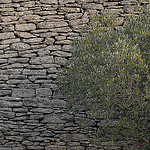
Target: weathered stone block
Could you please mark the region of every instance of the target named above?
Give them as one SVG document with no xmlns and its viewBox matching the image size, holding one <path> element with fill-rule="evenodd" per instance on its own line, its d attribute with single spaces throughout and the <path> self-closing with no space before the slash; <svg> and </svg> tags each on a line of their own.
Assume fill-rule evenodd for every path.
<svg viewBox="0 0 150 150">
<path fill-rule="evenodd" d="M 46 70 L 36 70 L 24 69 L 23 72 L 24 75 L 46 75 Z"/>
<path fill-rule="evenodd" d="M 7 32 L 14 31 L 14 25 L 8 25 L 10 26 L 5 26 L 3 29 L 4 32 Z"/>
<path fill-rule="evenodd" d="M 13 89 L 12 92 L 12 96 L 15 97 L 34 97 L 35 95 L 35 90 L 33 89 Z"/>
<path fill-rule="evenodd" d="M 14 84 L 12 85 L 19 84 L 25 84 L 30 83 L 30 81 L 26 79 L 21 79 L 23 80 L 18 79 L 20 80 L 16 79 L 10 79 L 5 83 L 10 84 Z"/>
<path fill-rule="evenodd" d="M 47 29 L 51 28 L 64 27 L 68 26 L 68 23 L 66 22 L 42 22 L 38 24 L 38 28 L 49 28 Z"/>
<path fill-rule="evenodd" d="M 47 37 L 44 42 L 45 43 L 48 45 L 53 45 L 53 44 L 55 40 L 54 38 Z"/>
<path fill-rule="evenodd" d="M 72 146 L 74 147 L 69 147 L 66 149 L 71 150 L 84 150 L 85 149 L 84 146 Z"/>
<path fill-rule="evenodd" d="M 66 18 L 70 20 L 74 20 L 79 18 L 83 16 L 83 14 L 81 13 L 68 13 L 70 14 L 66 14 L 65 17 Z"/>
<path fill-rule="evenodd" d="M 52 55 L 62 57 L 71 57 L 73 55 L 71 53 L 60 51 L 55 51 L 51 53 Z"/>
<path fill-rule="evenodd" d="M 54 99 L 55 100 L 51 100 L 47 101 L 49 105 L 50 108 L 65 108 L 66 106 L 66 101 L 62 100 Z"/>
<path fill-rule="evenodd" d="M 54 115 L 50 114 L 52 115 L 45 115 L 45 116 L 42 122 L 44 123 L 57 124 L 62 124 L 67 122 L 64 120 L 62 120 L 58 117 L 60 116 Z"/>
<path fill-rule="evenodd" d="M 50 64 L 54 62 L 53 56 L 45 56 L 43 57 L 39 57 L 31 58 L 31 59 L 30 63 L 33 64 Z"/>
<path fill-rule="evenodd" d="M 30 45 L 23 43 L 14 43 L 10 46 L 11 50 L 18 50 L 16 51 L 21 50 L 26 50 L 30 49 Z"/>
<path fill-rule="evenodd" d="M 9 75 L 13 74 L 14 75 L 18 75 L 22 73 L 23 69 L 8 69 L 2 72 Z M 1 70 L 0 73 L 1 75 Z"/>
<path fill-rule="evenodd" d="M 28 1 L 30 2 L 25 2 L 21 3 L 21 7 L 29 7 L 27 8 L 31 7 L 34 7 L 35 6 L 35 2 L 33 1 Z"/>
<path fill-rule="evenodd" d="M 60 41 L 56 41 L 55 44 L 62 45 L 66 45 L 64 44 L 69 45 L 73 42 L 70 40 L 64 40 Z"/>
<path fill-rule="evenodd" d="M 0 96 L 6 96 L 11 94 L 11 90 L 0 90 Z"/>
<path fill-rule="evenodd" d="M 97 10 L 103 10 L 104 8 L 102 4 L 90 3 L 88 4 L 83 5 L 83 8 Z"/>
<path fill-rule="evenodd" d="M 118 5 L 118 2 L 105 2 L 104 1 L 103 6 L 113 6 Z"/>
<path fill-rule="evenodd" d="M 0 81 L 4 81 L 8 80 L 8 75 L 0 75 Z"/>
<path fill-rule="evenodd" d="M 13 1 L 11 0 L 0 0 L 1 5 L 3 3 L 11 3 Z"/>
<path fill-rule="evenodd" d="M 20 107 L 24 104 L 21 102 L 16 102 L 12 101 L 14 102 L 0 100 L 0 106 L 3 107 L 8 107 L 6 108 L 13 107 L 13 108 L 16 107 Z"/>
<path fill-rule="evenodd" d="M 48 97 L 52 95 L 52 90 L 48 88 L 38 88 L 40 89 L 36 89 L 36 96 L 39 97 Z"/>
<path fill-rule="evenodd" d="M 48 4 L 58 4 L 58 1 L 56 0 L 40 0 L 41 3 Z"/>
<path fill-rule="evenodd" d="M 31 0 L 11 0 L 14 2 L 26 2 Z"/>
<path fill-rule="evenodd" d="M 28 112 L 28 108 L 13 108 L 13 112 L 25 113 Z"/>
<path fill-rule="evenodd" d="M 0 111 L 0 116 L 6 118 L 13 119 L 15 117 L 15 113 L 10 111 Z"/>
<path fill-rule="evenodd" d="M 41 17 L 38 15 L 26 15 L 21 18 L 23 20 L 29 21 L 34 20 L 39 21 Z"/>
<path fill-rule="evenodd" d="M 60 5 L 61 4 L 73 3 L 77 0 L 59 0 Z"/>
<path fill-rule="evenodd" d="M 29 58 L 9 58 L 8 61 L 10 63 L 25 63 L 29 62 Z"/>
<path fill-rule="evenodd" d="M 7 32 L 5 33 L 0 33 L 0 40 L 9 39 L 13 38 L 14 40 L 15 36 L 13 32 Z"/>
<path fill-rule="evenodd" d="M 1 131 L 0 133 L 0 140 L 3 140 L 4 139 L 4 135 Z"/>
<path fill-rule="evenodd" d="M 126 5 L 134 5 L 138 3 L 138 1 L 136 0 L 124 0 L 118 3 L 121 3 L 119 4 Z"/>
<path fill-rule="evenodd" d="M 1 41 L 0 44 L 5 44 L 3 45 L 9 44 L 16 43 L 20 42 L 20 39 L 18 38 L 14 39 L 10 39 Z"/>
<path fill-rule="evenodd" d="M 69 22 L 71 26 L 75 26 L 79 25 L 86 24 L 90 21 L 89 20 L 88 18 L 83 18 L 81 19 L 73 20 Z"/>
<path fill-rule="evenodd" d="M 16 28 L 17 31 L 28 31 L 35 30 L 36 29 L 36 25 L 32 23 L 28 23 L 30 24 L 16 24 L 15 28 Z"/>
<path fill-rule="evenodd" d="M 56 32 L 57 33 L 53 32 L 45 32 L 47 33 L 42 33 L 41 32 L 40 37 L 54 37 L 58 36 L 58 33 Z"/>
<path fill-rule="evenodd" d="M 42 11 L 38 11 L 34 13 L 37 14 L 41 16 L 52 15 L 56 15 L 57 13 L 57 11 L 52 11 L 54 10 L 48 11 L 44 11 L 40 10 Z"/>
<path fill-rule="evenodd" d="M 11 15 L 14 10 L 14 8 L 0 8 L 0 11 L 2 15 L 10 15 L 11 17 Z"/>
<path fill-rule="evenodd" d="M 4 22 L 12 22 L 17 20 L 19 18 L 15 16 L 8 16 L 6 17 L 1 17 L 1 20 Z"/>
<path fill-rule="evenodd" d="M 37 37 L 31 34 L 32 33 L 25 32 L 15 32 L 16 35 L 21 38 L 30 38 Z"/>
<path fill-rule="evenodd" d="M 45 49 L 50 51 L 61 50 L 61 46 L 59 45 L 50 45 L 45 48 Z"/>
<path fill-rule="evenodd" d="M 49 108 L 34 108 L 30 110 L 30 111 L 34 113 L 38 113 L 49 114 L 53 112 L 53 110 Z"/>
<path fill-rule="evenodd" d="M 55 145 L 51 145 L 47 147 L 46 146 L 46 150 L 66 150 L 66 146 L 59 146 Z"/>
<path fill-rule="evenodd" d="M 87 139 L 84 134 L 63 134 L 62 137 L 66 142 L 75 141 L 82 141 L 87 140 Z"/>
<path fill-rule="evenodd" d="M 56 64 L 65 65 L 65 64 L 67 60 L 67 59 L 59 57 L 55 57 L 55 62 Z"/>
<path fill-rule="evenodd" d="M 59 28 L 53 28 L 49 30 L 53 32 L 58 32 L 65 33 L 72 32 L 72 29 L 69 27 L 63 27 Z"/>
</svg>

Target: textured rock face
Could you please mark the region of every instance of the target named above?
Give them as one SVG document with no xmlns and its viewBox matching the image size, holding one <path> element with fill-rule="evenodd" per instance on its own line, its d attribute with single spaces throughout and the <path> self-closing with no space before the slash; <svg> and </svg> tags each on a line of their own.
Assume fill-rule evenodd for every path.
<svg viewBox="0 0 150 150">
<path fill-rule="evenodd" d="M 136 0 L 80 0 L 0 0 L 0 150 L 41 150 L 45 149 L 50 150 L 96 150 L 89 146 L 87 138 L 82 134 L 82 130 L 78 126 L 74 116 L 65 113 L 65 107 L 66 103 L 63 97 L 57 92 L 57 83 L 56 81 L 57 73 L 61 71 L 61 68 L 67 59 L 71 57 L 70 46 L 71 42 L 78 36 L 80 36 L 81 29 L 88 23 L 91 16 L 105 9 L 118 13 L 117 24 L 122 26 L 125 16 L 132 12 L 133 5 L 137 4 Z M 89 122 L 89 128 L 94 128 L 94 123 Z"/>
</svg>

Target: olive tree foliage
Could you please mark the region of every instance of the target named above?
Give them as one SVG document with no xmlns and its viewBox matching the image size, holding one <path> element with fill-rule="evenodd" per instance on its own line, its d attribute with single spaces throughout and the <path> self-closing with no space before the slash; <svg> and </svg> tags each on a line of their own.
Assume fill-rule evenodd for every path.
<svg viewBox="0 0 150 150">
<path fill-rule="evenodd" d="M 133 14 L 127 18 L 122 28 L 116 26 L 115 15 L 109 13 L 105 10 L 99 15 L 92 18 L 90 23 L 83 31 L 82 37 L 74 41 L 73 46 L 73 54 L 71 59 L 66 64 L 66 68 L 61 75 L 60 84 L 60 88 L 63 94 L 66 96 L 68 109 L 76 113 L 85 112 L 87 117 L 97 122 L 96 126 L 97 128 L 95 137 L 97 141 L 128 141 L 129 144 L 132 140 L 135 149 L 140 147 L 142 149 L 149 147 L 150 129 L 150 75 L 149 62 L 150 54 L 150 10 L 139 6 L 138 11 L 143 11 L 137 15 Z"/>
</svg>

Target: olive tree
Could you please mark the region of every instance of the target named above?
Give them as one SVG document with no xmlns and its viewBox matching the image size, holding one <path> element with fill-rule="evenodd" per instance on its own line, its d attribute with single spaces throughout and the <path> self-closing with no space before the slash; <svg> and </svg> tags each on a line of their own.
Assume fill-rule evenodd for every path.
<svg viewBox="0 0 150 150">
<path fill-rule="evenodd" d="M 149 142 L 150 134 L 150 103 L 149 99 L 150 91 L 149 85 L 150 77 L 149 63 L 150 45 L 150 13 L 148 8 L 141 8 L 142 13 L 134 14 L 128 17 L 122 27 L 117 27 L 114 14 L 110 14 L 108 11 L 104 11 L 99 15 L 92 18 L 90 23 L 84 29 L 81 37 L 75 40 L 73 44 L 73 54 L 69 61 L 66 64 L 66 68 L 61 75 L 60 84 L 60 88 L 63 94 L 66 96 L 68 109 L 75 113 L 79 113 L 83 111 L 86 113 L 86 117 L 95 121 L 97 127 L 95 139 L 98 141 L 112 141 L 117 143 L 119 141 L 126 141 L 128 145 L 130 142 L 135 149 L 146 149 L 150 148 Z"/>
</svg>

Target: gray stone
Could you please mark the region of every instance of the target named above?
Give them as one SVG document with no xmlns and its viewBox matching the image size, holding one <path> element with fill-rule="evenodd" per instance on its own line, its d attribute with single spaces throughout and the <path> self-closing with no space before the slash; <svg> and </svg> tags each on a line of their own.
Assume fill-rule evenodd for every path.
<svg viewBox="0 0 150 150">
<path fill-rule="evenodd" d="M 54 56 L 46 56 L 42 57 L 38 57 L 32 58 L 31 59 L 30 63 L 33 64 L 50 64 L 54 62 L 53 57 Z"/>
<path fill-rule="evenodd" d="M 4 139 L 4 135 L 1 131 L 0 133 L 0 140 L 3 140 Z"/>
<path fill-rule="evenodd" d="M 0 90 L 0 96 L 6 96 L 11 94 L 11 90 Z"/>
<path fill-rule="evenodd" d="M 10 84 L 23 84 L 30 83 L 30 81 L 26 79 L 19 80 L 15 79 L 10 79 L 5 83 Z"/>
<path fill-rule="evenodd" d="M 44 42 L 45 43 L 48 45 L 53 45 L 55 40 L 54 38 L 47 37 Z"/>
<path fill-rule="evenodd" d="M 66 150 L 66 146 L 59 146 L 55 145 L 51 145 L 47 147 L 46 146 L 46 150 Z"/>
<path fill-rule="evenodd" d="M 53 32 L 45 32 L 47 33 L 42 33 L 41 32 L 40 37 L 54 37 L 58 36 L 58 33 L 56 32 L 57 33 Z"/>
<path fill-rule="evenodd" d="M 24 75 L 46 75 L 46 70 L 36 70 L 24 69 L 23 72 Z"/>
<path fill-rule="evenodd" d="M 0 100 L 0 103 L 1 107 L 20 107 L 24 104 L 21 102 L 14 102 L 4 101 Z"/>
<path fill-rule="evenodd" d="M 63 134 L 63 136 L 62 136 L 64 140 L 68 142 L 71 141 L 82 141 L 87 140 L 87 139 L 84 134 Z"/>
<path fill-rule="evenodd" d="M 26 108 L 13 108 L 13 112 L 17 112 L 24 113 L 28 112 L 28 109 Z"/>
<path fill-rule="evenodd" d="M 44 119 L 41 121 L 44 123 L 57 124 L 66 123 L 66 121 L 64 120 L 62 120 L 58 117 L 60 116 L 54 115 L 45 115 Z"/>
<path fill-rule="evenodd" d="M 16 35 L 21 38 L 28 38 L 26 39 L 30 38 L 37 37 L 31 34 L 32 33 L 24 32 L 15 32 Z"/>
<path fill-rule="evenodd" d="M 59 2 L 61 5 L 64 4 L 71 3 L 75 3 L 76 0 L 59 0 Z"/>
<path fill-rule="evenodd" d="M 61 50 L 61 46 L 59 45 L 50 45 L 45 48 L 47 50 L 53 51 L 57 50 Z"/>
<path fill-rule="evenodd" d="M 21 18 L 19 19 L 29 21 L 33 20 L 40 21 L 40 18 L 42 18 L 38 15 L 26 15 Z M 28 5 L 32 5 L 33 2 L 33 0 L 31 4 Z M 24 6 L 24 3 L 23 4 Z M 27 4 L 27 3 L 26 2 L 26 4 Z"/>
<path fill-rule="evenodd" d="M 44 115 L 43 114 L 39 114 L 37 115 L 31 115 L 29 118 L 29 119 L 34 120 L 40 120 L 44 118 Z"/>
<path fill-rule="evenodd" d="M 81 13 L 68 13 L 70 14 L 66 14 L 65 17 L 70 20 L 73 20 L 78 19 L 84 15 Z"/>
<path fill-rule="evenodd" d="M 36 25 L 32 23 L 28 23 L 30 24 L 16 24 L 15 28 L 16 28 L 17 31 L 28 31 L 35 30 L 36 29 Z"/>
<path fill-rule="evenodd" d="M 18 50 L 16 51 L 21 50 L 26 50 L 30 49 L 30 45 L 23 43 L 14 43 L 10 46 L 11 50 Z"/>
<path fill-rule="evenodd" d="M 72 41 L 70 40 L 64 40 L 60 41 L 56 41 L 55 44 L 62 45 L 66 45 L 64 44 L 68 45 L 72 44 Z"/>
<path fill-rule="evenodd" d="M 15 16 L 8 16 L 6 17 L 1 17 L 1 20 L 4 22 L 12 22 L 17 20 L 19 18 Z"/>
<path fill-rule="evenodd" d="M 84 8 L 88 9 L 99 10 L 103 10 L 104 9 L 102 4 L 91 3 L 83 5 Z"/>
<path fill-rule="evenodd" d="M 121 3 L 119 4 L 126 5 L 133 5 L 137 4 L 137 0 L 124 0 L 118 3 Z"/>
<path fill-rule="evenodd" d="M 68 150 L 84 150 L 85 149 L 84 146 L 76 146 L 72 147 L 68 147 Z"/>
<path fill-rule="evenodd" d="M 12 92 L 12 96 L 17 97 L 34 97 L 35 95 L 35 90 L 33 89 L 13 89 Z"/>
<path fill-rule="evenodd" d="M 71 57 L 73 55 L 71 53 L 60 51 L 55 51 L 51 53 L 52 55 L 62 57 Z"/>
<path fill-rule="evenodd" d="M 42 43 L 43 39 L 44 38 L 31 38 L 29 39 L 23 39 L 22 41 L 25 43 L 34 44 L 38 44 Z"/>
<path fill-rule="evenodd" d="M 40 0 L 41 3 L 48 4 L 58 4 L 58 1 L 56 0 Z"/>
<path fill-rule="evenodd" d="M 0 109 L 0 116 L 6 118 L 13 119 L 15 117 L 15 113 L 10 111 L 1 111 Z"/>
<path fill-rule="evenodd" d="M 52 90 L 48 88 L 38 88 L 40 89 L 36 89 L 36 96 L 39 97 L 48 97 L 52 95 Z"/>
<path fill-rule="evenodd" d="M 8 80 L 8 75 L 0 75 L 0 81 L 4 81 Z"/>
<path fill-rule="evenodd" d="M 13 1 L 11 0 L 0 0 L 1 5 L 3 3 L 11 3 Z"/>
<path fill-rule="evenodd" d="M 25 63 L 29 62 L 29 58 L 9 58 L 8 61 L 10 63 Z"/>
<path fill-rule="evenodd" d="M 51 28 L 64 27 L 68 26 L 67 22 L 42 22 L 38 24 L 38 28 L 46 28 L 50 29 Z"/>
<path fill-rule="evenodd" d="M 30 110 L 31 112 L 38 113 L 49 114 L 53 112 L 53 110 L 49 108 L 50 109 L 46 108 L 34 108 Z"/>
<path fill-rule="evenodd" d="M 20 42 L 20 39 L 18 38 L 14 39 L 10 39 L 1 41 L 0 44 L 6 44 L 4 45 L 9 44 Z"/>
<path fill-rule="evenodd" d="M 104 1 L 103 6 L 111 6 L 118 5 L 118 2 L 105 2 Z"/>
<path fill-rule="evenodd" d="M 0 33 L 0 40 L 9 39 L 13 38 L 14 40 L 15 37 L 13 32 L 8 32 L 4 33 Z"/>
</svg>

